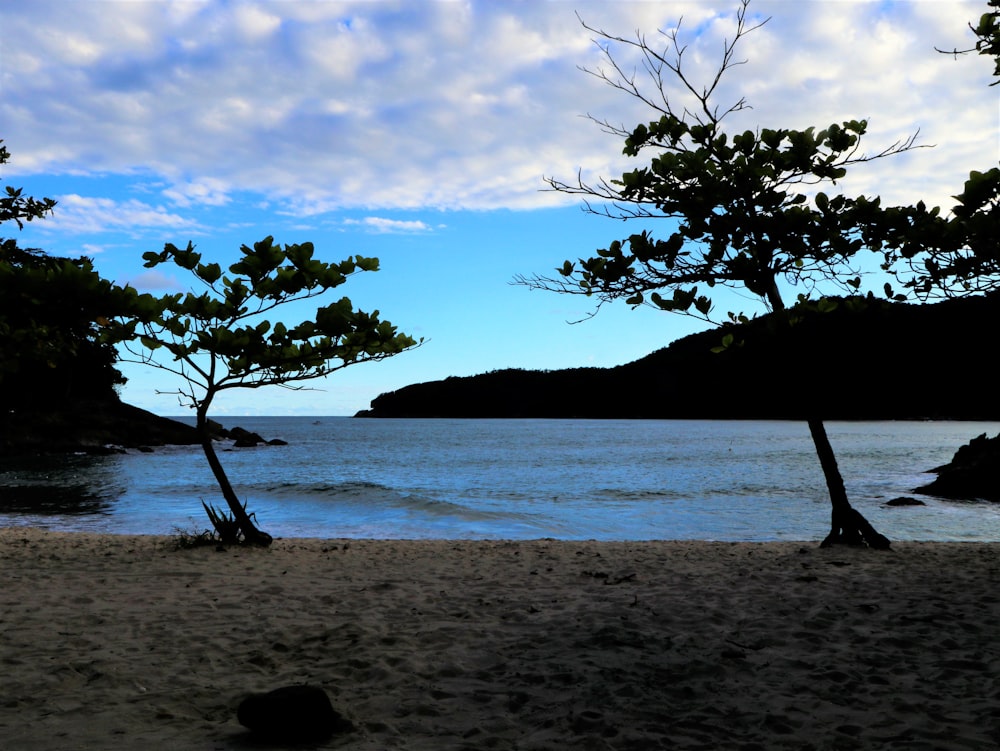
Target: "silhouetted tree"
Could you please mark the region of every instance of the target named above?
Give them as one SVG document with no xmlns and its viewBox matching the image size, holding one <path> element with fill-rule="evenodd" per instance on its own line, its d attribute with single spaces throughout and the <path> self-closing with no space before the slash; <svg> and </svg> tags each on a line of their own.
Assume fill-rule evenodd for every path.
<svg viewBox="0 0 1000 751">
<path fill-rule="evenodd" d="M 319 378 L 350 365 L 387 358 L 418 344 L 379 316 L 378 310 L 370 314 L 355 310 L 347 297 L 316 308 L 313 317 L 293 326 L 267 321 L 265 315 L 294 302 L 317 297 L 344 283 L 353 273 L 378 270 L 378 259 L 356 256 L 334 265 L 316 260 L 312 243 L 280 246 L 269 236 L 252 247 L 241 246 L 241 259 L 229 266 L 227 275 L 217 263 L 205 263 L 190 243 L 184 250 L 168 243 L 161 253 L 149 252 L 143 256 L 149 269 L 168 261 L 192 273 L 204 291 L 146 299 L 137 316 L 119 319 L 110 329 L 112 337 L 122 340 L 134 360 L 178 376 L 185 384 L 175 393 L 194 410 L 202 447 L 230 511 L 231 519 L 206 503 L 206 511 L 222 537 L 258 545 L 269 545 L 271 536 L 258 529 L 237 496 L 215 452 L 207 415 L 216 395 L 232 389 L 255 389 L 267 386 L 298 388 L 301 382 Z"/>
<path fill-rule="evenodd" d="M 21 249 L 13 238 L 0 238 L 0 423 L 26 411 L 55 410 L 81 399 L 116 398 L 113 389 L 125 381 L 114 367 L 116 354 L 113 344 L 102 340 L 99 322 L 106 317 L 126 313 L 132 296 L 98 275 L 89 258 L 62 258 L 48 255 L 37 249 Z M 24 196 L 22 189 L 6 186 L 0 201 L 0 223 L 13 222 L 20 228 L 27 222 L 43 218 L 53 210 L 57 202 L 49 198 L 39 199 Z M 10 154 L 0 141 L 0 164 L 7 163 Z"/>
<path fill-rule="evenodd" d="M 614 299 L 713 320 L 711 290 L 721 285 L 751 292 L 785 328 L 795 323 L 784 298 L 789 288 L 798 288 L 798 303 L 814 302 L 822 310 L 835 304 L 818 296 L 823 286 L 854 294 L 862 282 L 854 264 L 856 254 L 869 248 L 862 230 L 881 210 L 879 198 L 829 196 L 814 187 L 842 179 L 851 167 L 914 149 L 915 136 L 868 155 L 860 147 L 868 122 L 855 119 L 816 130 L 762 129 L 728 133 L 723 121 L 748 107 L 743 97 L 725 107 L 715 103 L 715 94 L 724 76 L 741 62 L 734 55 L 742 38 L 765 23 L 750 24 L 745 0 L 736 13 L 736 34 L 724 44 L 720 66 L 706 86 L 700 86 L 688 76 L 680 28 L 662 33 L 662 49 L 640 34 L 631 40 L 590 27 L 610 67 L 586 72 L 647 105 L 656 119 L 629 129 L 596 119 L 603 130 L 624 140 L 624 154 L 634 158 L 652 152 L 647 165 L 598 183 L 547 181 L 552 190 L 582 196 L 588 212 L 621 220 L 673 220 L 675 229 L 662 240 L 645 229 L 597 250 L 593 257 L 564 262 L 557 277 L 520 277 L 517 281 L 530 287 L 595 297 L 599 305 Z M 823 545 L 844 542 L 887 548 L 889 544 L 850 503 L 820 414 L 807 421 L 827 483 L 832 505 L 832 525 Z M 616 49 L 638 53 L 646 78 L 626 70 Z M 788 373 L 787 377 L 813 389 L 827 388 L 820 373 Z M 721 347 L 735 344 L 728 335 Z M 731 320 L 747 318 L 730 312 Z"/>
</svg>

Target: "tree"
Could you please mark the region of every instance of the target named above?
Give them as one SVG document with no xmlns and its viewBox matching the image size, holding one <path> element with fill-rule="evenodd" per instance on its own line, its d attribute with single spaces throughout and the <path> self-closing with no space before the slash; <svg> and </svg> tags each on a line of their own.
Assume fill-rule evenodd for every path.
<svg viewBox="0 0 1000 751">
<path fill-rule="evenodd" d="M 125 381 L 115 368 L 116 354 L 113 344 L 100 341 L 99 321 L 104 317 L 122 314 L 128 310 L 131 295 L 99 276 L 89 258 L 62 258 L 48 255 L 37 249 L 22 249 L 13 238 L 0 238 L 0 422 L 17 422 L 18 415 L 37 410 L 54 411 L 86 398 L 114 397 L 114 388 Z M 0 201 L 0 223 L 13 222 L 20 228 L 27 222 L 43 218 L 57 205 L 53 199 L 24 197 L 22 189 L 6 186 Z M 11 156 L 0 140 L 0 165 L 7 163 Z"/>
<path fill-rule="evenodd" d="M 249 544 L 269 545 L 272 537 L 258 528 L 237 496 L 214 449 L 208 413 L 216 395 L 232 389 L 254 389 L 271 386 L 301 389 L 300 382 L 319 378 L 350 365 L 387 358 L 417 345 L 416 341 L 379 318 L 378 310 L 370 314 L 355 310 L 347 297 L 316 308 L 312 318 L 290 327 L 281 322 L 272 323 L 263 316 L 294 302 L 317 297 L 342 284 L 354 273 L 378 270 L 378 259 L 356 256 L 334 265 L 315 259 L 312 243 L 280 246 L 270 236 L 250 247 L 241 246 L 241 259 L 228 267 L 228 276 L 217 263 L 205 263 L 190 243 L 184 250 L 168 243 L 162 252 L 148 252 L 143 255 L 147 269 L 169 262 L 192 273 L 205 291 L 145 298 L 136 315 L 109 322 L 108 336 L 123 342 L 132 360 L 175 374 L 185 383 L 176 392 L 182 401 L 194 409 L 202 448 L 230 511 L 231 519 L 206 503 L 205 508 L 221 536 L 230 541 L 241 539 Z"/>
<path fill-rule="evenodd" d="M 837 183 L 851 167 L 914 149 L 916 135 L 869 155 L 860 150 L 868 122 L 855 119 L 816 130 L 763 129 L 727 133 L 725 120 L 748 107 L 743 97 L 726 107 L 715 104 L 716 91 L 727 72 L 742 63 L 734 56 L 740 40 L 767 21 L 752 26 L 747 17 L 748 0 L 743 0 L 736 14 L 734 38 L 725 42 L 718 70 L 706 86 L 699 86 L 687 74 L 680 28 L 664 33 L 662 50 L 639 33 L 635 39 L 622 38 L 582 24 L 596 36 L 609 68 L 585 71 L 645 104 L 656 119 L 629 129 L 591 118 L 606 132 L 624 140 L 624 154 L 632 158 L 653 152 L 648 164 L 624 173 L 621 178 L 587 184 L 579 174 L 573 184 L 548 178 L 551 190 L 582 196 L 587 212 L 621 220 L 672 220 L 676 228 L 663 240 L 644 230 L 596 250 L 594 256 L 564 263 L 556 277 L 519 277 L 517 281 L 530 287 L 597 298 L 597 307 L 614 300 L 695 316 L 714 323 L 712 290 L 719 286 L 744 290 L 755 296 L 781 327 L 792 326 L 796 318 L 784 300 L 789 288 L 798 289 L 798 302 L 828 309 L 835 304 L 819 295 L 821 286 L 856 294 L 862 279 L 854 265 L 855 255 L 868 248 L 863 229 L 881 210 L 879 198 L 828 196 L 815 186 Z M 829 488 L 833 523 L 823 545 L 844 542 L 887 548 L 890 544 L 851 505 L 820 415 L 809 415 L 807 422 Z M 646 77 L 625 71 L 611 46 L 637 53 Z M 820 374 L 787 374 L 821 390 Z M 729 313 L 730 320 L 746 320 L 746 315 Z M 721 347 L 736 345 L 728 335 Z"/>
<path fill-rule="evenodd" d="M 130 296 L 97 273 L 89 259 L 83 257 L 74 259 L 49 256 L 33 249 L 21 249 L 13 239 L 2 239 L 0 243 L 0 410 L 8 417 L 18 412 L 59 409 L 81 399 L 116 398 L 113 389 L 126 381 L 115 367 L 116 353 L 112 343 L 101 341 L 98 321 L 105 317 L 126 313 L 130 304 Z"/>
</svg>

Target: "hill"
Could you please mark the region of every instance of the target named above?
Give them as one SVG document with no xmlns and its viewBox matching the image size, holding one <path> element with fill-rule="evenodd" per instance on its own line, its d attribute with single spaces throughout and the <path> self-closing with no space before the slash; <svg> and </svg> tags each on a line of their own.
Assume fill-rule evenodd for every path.
<svg viewBox="0 0 1000 751">
<path fill-rule="evenodd" d="M 770 316 L 687 336 L 637 361 L 612 368 L 582 368 L 552 371 L 505 370 L 416 384 L 378 396 L 358 417 L 722 419 L 801 419 L 812 412 L 828 419 L 1000 419 L 1000 396 L 993 371 L 990 331 L 1000 309 L 1000 297 L 995 295 L 921 305 L 854 299 L 840 300 L 835 312 L 796 311 L 801 318 L 791 332 L 777 333 Z M 719 353 L 711 352 L 728 332 L 741 344 Z"/>
</svg>

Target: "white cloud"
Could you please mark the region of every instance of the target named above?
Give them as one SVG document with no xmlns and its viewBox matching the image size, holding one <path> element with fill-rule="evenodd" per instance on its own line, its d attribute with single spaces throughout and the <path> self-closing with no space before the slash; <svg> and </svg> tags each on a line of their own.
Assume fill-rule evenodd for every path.
<svg viewBox="0 0 1000 751">
<path fill-rule="evenodd" d="M 70 194 L 57 197 L 58 202 L 51 219 L 46 220 L 44 229 L 77 234 L 91 234 L 112 232 L 123 233 L 140 238 L 146 231 L 164 229 L 193 231 L 200 230 L 196 222 L 158 207 L 134 199 L 123 201 Z"/>
<path fill-rule="evenodd" d="M 712 70 L 737 2 L 540 2 L 536 3 L 344 2 L 153 3 L 40 0 L 4 8 L 1 116 L 8 144 L 23 172 L 152 174 L 171 186 L 164 194 L 179 206 L 224 204 L 232 188 L 256 193 L 302 217 L 337 209 L 529 208 L 568 200 L 540 190 L 542 176 L 613 175 L 624 168 L 620 143 L 579 116 L 586 113 L 630 125 L 652 116 L 635 101 L 576 69 L 599 64 L 600 56 L 574 14 L 576 9 L 589 24 L 628 37 L 640 29 L 651 38 L 682 15 L 693 44 L 687 54 L 693 69 Z M 885 194 L 886 200 L 947 200 L 971 169 L 986 167 L 981 134 L 997 127 L 995 99 L 985 87 L 992 65 L 972 57 L 956 63 L 932 49 L 968 45 L 966 23 L 982 13 L 982 0 L 899 3 L 753 0 L 750 12 L 773 20 L 748 38 L 739 54 L 750 62 L 733 70 L 719 91 L 722 103 L 746 95 L 754 109 L 733 120 L 735 126 L 820 126 L 847 118 L 870 118 L 872 146 L 884 145 L 919 128 L 938 149 L 860 171 L 855 189 Z M 183 220 L 149 206 L 153 223 Z"/>
<path fill-rule="evenodd" d="M 425 222 L 417 220 L 397 220 L 378 217 L 366 217 L 360 220 L 350 219 L 344 220 L 344 225 L 360 226 L 375 234 L 407 234 L 432 232 L 434 228 Z"/>
<path fill-rule="evenodd" d="M 163 190 L 163 195 L 169 199 L 177 206 L 186 207 L 193 205 L 222 206 L 230 202 L 229 187 L 221 181 L 209 177 L 199 180 L 176 184 Z"/>
<path fill-rule="evenodd" d="M 280 16 L 272 14 L 263 8 L 250 5 L 238 5 L 233 8 L 234 21 L 235 25 L 248 41 L 255 42 L 265 39 L 279 29 L 282 23 Z"/>
</svg>

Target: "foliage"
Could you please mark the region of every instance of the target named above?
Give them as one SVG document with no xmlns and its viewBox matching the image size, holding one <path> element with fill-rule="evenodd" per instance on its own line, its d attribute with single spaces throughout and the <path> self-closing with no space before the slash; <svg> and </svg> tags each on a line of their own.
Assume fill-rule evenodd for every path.
<svg viewBox="0 0 1000 751">
<path fill-rule="evenodd" d="M 599 304 L 616 299 L 713 320 L 712 287 L 725 286 L 748 290 L 772 310 L 785 309 L 780 282 L 798 289 L 800 302 L 813 296 L 820 283 L 834 283 L 842 293 L 855 294 L 862 282 L 852 260 L 867 245 L 861 229 L 881 210 L 879 198 L 829 196 L 813 187 L 842 179 L 850 167 L 913 149 L 915 136 L 868 155 L 860 149 L 867 128 L 866 120 L 851 120 L 816 130 L 762 129 L 728 134 L 723 125 L 727 116 L 748 106 L 743 99 L 723 109 L 711 101 L 723 76 L 734 64 L 734 50 L 743 37 L 758 27 L 746 24 L 747 1 L 738 10 L 736 35 L 725 44 L 720 70 L 711 84 L 701 89 L 687 78 L 679 29 L 668 33 L 663 51 L 655 49 L 641 36 L 634 41 L 597 32 L 602 38 L 637 49 L 658 94 L 650 95 L 612 59 L 609 45 L 602 46 L 613 73 L 588 71 L 648 104 L 660 117 L 628 131 L 601 121 L 603 129 L 624 139 L 626 156 L 637 157 L 649 150 L 654 152 L 647 166 L 636 168 L 615 179 L 594 185 L 547 180 L 552 190 L 585 196 L 589 211 L 619 219 L 675 219 L 677 228 L 663 240 L 645 229 L 597 250 L 592 257 L 563 263 L 557 278 L 520 278 L 529 286 L 596 297 Z M 695 99 L 698 106 L 682 108 L 671 103 L 664 79 L 669 72 Z"/>
<path fill-rule="evenodd" d="M 970 27 L 977 38 L 975 49 L 979 54 L 993 57 L 995 66 L 993 76 L 1000 79 L 1000 0 L 988 0 L 988 6 L 993 10 L 982 15 L 976 27 Z M 990 86 L 1000 84 L 1000 80 L 993 82 Z"/>
<path fill-rule="evenodd" d="M 275 386 L 297 389 L 300 382 L 319 378 L 353 364 L 384 359 L 417 345 L 416 341 L 380 319 L 378 310 L 370 314 L 355 309 L 347 297 L 316 308 L 311 318 L 291 326 L 267 320 L 264 316 L 290 304 L 319 296 L 339 286 L 355 273 L 378 270 L 378 259 L 358 256 L 333 264 L 316 260 L 312 243 L 280 246 L 270 236 L 252 246 L 241 246 L 241 258 L 224 272 L 218 263 L 206 263 L 190 243 L 183 249 L 168 243 L 162 252 L 144 253 L 147 269 L 169 262 L 193 275 L 204 291 L 172 294 L 156 299 L 143 297 L 138 314 L 109 323 L 109 336 L 122 341 L 133 359 L 179 376 L 183 384 L 176 393 L 189 406 L 195 409 L 203 448 L 244 541 L 268 545 L 270 537 L 259 531 L 237 498 L 212 447 L 207 414 L 215 396 L 230 389 Z M 232 535 L 226 518 L 206 504 L 206 510 L 220 534 Z"/>
<path fill-rule="evenodd" d="M 48 198 L 38 199 L 23 196 L 23 189 L 5 186 L 4 194 L 0 198 L 0 223 L 13 221 L 22 229 L 24 222 L 42 218 L 53 210 L 57 202 Z M 0 140 L 0 165 L 7 164 L 10 155 L 2 140 Z"/>
<path fill-rule="evenodd" d="M 1000 168 L 994 167 L 983 172 L 972 171 L 961 194 L 954 196 L 957 203 L 948 215 L 943 215 L 939 207 L 929 208 L 922 202 L 910 207 L 895 207 L 880 218 L 877 230 L 885 246 L 886 268 L 895 266 L 898 277 L 922 299 L 938 296 L 950 297 L 991 292 L 1000 288 Z M 906 264 L 902 270 L 897 266 L 901 258 Z"/>
<path fill-rule="evenodd" d="M 225 513 L 212 505 L 202 501 L 202 505 L 221 543 L 226 544 L 238 544 L 240 540 L 240 526 L 238 521 L 234 515 Z M 246 511 L 245 503 L 242 508 Z"/>
<path fill-rule="evenodd" d="M 134 294 L 100 277 L 89 258 L 65 258 L 50 256 L 37 249 L 21 249 L 14 239 L 0 238 L 0 413 L 8 415 L 15 410 L 29 410 L 36 407 L 57 408 L 83 398 L 114 398 L 113 389 L 125 381 L 114 367 L 116 355 L 113 345 L 102 337 L 99 323 L 109 317 L 125 314 L 130 308 Z M 22 190 L 7 186 L 0 202 L 0 222 L 15 222 L 20 228 L 26 222 L 41 218 L 50 213 L 56 204 L 55 200 L 24 197 Z M 9 152 L 0 144 L 0 165 L 8 162 Z"/>
<path fill-rule="evenodd" d="M 186 550 L 196 548 L 212 546 L 218 548 L 222 543 L 221 539 L 214 530 L 203 530 L 199 532 L 192 531 L 176 528 L 173 540 L 172 545 L 175 550 Z"/>
<path fill-rule="evenodd" d="M 119 315 L 129 309 L 132 296 L 99 276 L 87 258 L 70 259 L 46 256 L 38 251 L 20 249 L 14 240 L 1 240 L 0 245 L 0 401 L 7 408 L 24 408 L 36 404 L 56 406 L 81 398 L 114 398 L 112 388 L 125 382 L 115 367 L 116 353 L 110 342 L 101 341 L 99 322 L 108 316 Z"/>
<path fill-rule="evenodd" d="M 260 317 L 281 306 L 320 295 L 344 283 L 354 272 L 378 270 L 378 259 L 357 256 L 334 265 L 315 260 L 313 244 L 278 246 L 269 236 L 252 247 L 241 246 L 242 259 L 230 266 L 225 276 L 217 263 L 204 264 L 191 243 L 183 250 L 169 243 L 161 253 L 144 253 L 147 269 L 169 261 L 193 274 L 206 290 L 199 295 L 193 292 L 172 294 L 150 302 L 143 316 L 121 323 L 136 333 L 145 352 L 133 351 L 141 362 L 180 375 L 188 385 L 178 392 L 194 408 L 209 403 L 220 392 L 235 388 L 256 388 L 272 385 L 283 386 L 324 376 L 353 363 L 387 358 L 417 343 L 380 318 L 378 311 L 370 314 L 354 310 L 348 297 L 316 309 L 314 318 L 289 327 L 280 321 L 274 324 Z"/>
</svg>

